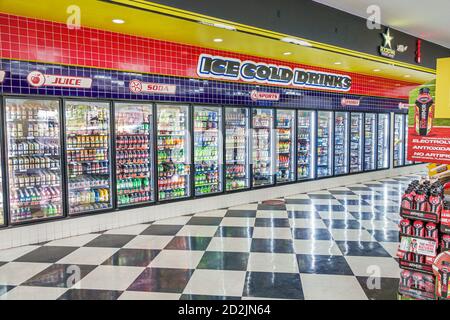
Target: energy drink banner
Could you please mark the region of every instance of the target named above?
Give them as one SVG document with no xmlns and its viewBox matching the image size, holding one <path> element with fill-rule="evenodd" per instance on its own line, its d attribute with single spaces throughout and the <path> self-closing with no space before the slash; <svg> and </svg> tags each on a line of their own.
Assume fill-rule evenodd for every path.
<svg viewBox="0 0 450 320">
<path fill-rule="evenodd" d="M 409 125 L 408 130 L 408 160 L 414 161 L 443 164 L 450 164 L 450 59 L 438 59 L 437 80 L 423 85 L 410 92 L 408 121 Z"/>
</svg>

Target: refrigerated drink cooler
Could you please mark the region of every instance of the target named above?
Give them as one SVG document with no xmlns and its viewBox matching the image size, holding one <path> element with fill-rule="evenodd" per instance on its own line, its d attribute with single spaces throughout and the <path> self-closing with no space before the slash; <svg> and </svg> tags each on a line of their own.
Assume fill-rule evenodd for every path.
<svg viewBox="0 0 450 320">
<path fill-rule="evenodd" d="M 240 190 L 249 188 L 250 183 L 249 172 L 250 174 L 249 163 L 249 108 L 225 108 L 225 115 L 225 167 L 226 191 Z"/>
<path fill-rule="evenodd" d="M 333 112 L 319 111 L 318 113 L 317 136 L 317 177 L 325 177 L 333 175 L 333 143 L 334 145 L 333 136 L 333 125 L 334 121 L 333 116 Z"/>
<path fill-rule="evenodd" d="M 405 116 L 402 114 L 395 114 L 394 119 L 394 153 L 393 157 L 394 163 L 394 167 L 403 166 L 405 163 Z"/>
<path fill-rule="evenodd" d="M 253 165 L 253 186 L 257 187 L 259 186 L 270 185 L 274 183 L 274 172 L 273 153 L 274 149 L 273 144 L 273 110 L 269 109 L 253 109 L 253 143 L 252 147 L 253 151 L 253 157 L 252 161 Z"/>
<path fill-rule="evenodd" d="M 69 203 L 69 214 L 75 214 L 91 212 L 109 209 L 113 207 L 112 198 L 112 180 L 110 160 L 111 155 L 110 118 L 110 107 L 109 103 L 80 101 L 66 101 L 65 106 L 66 132 L 65 134 L 67 147 L 66 158 L 68 181 Z"/>
<path fill-rule="evenodd" d="M 346 112 L 335 112 L 335 131 L 334 135 L 335 139 L 334 150 L 334 175 L 343 175 L 348 173 L 348 146 L 349 141 L 348 136 L 349 118 L 349 114 Z"/>
<path fill-rule="evenodd" d="M 295 137 L 295 110 L 283 110 L 277 110 L 276 119 L 276 132 L 277 136 L 276 147 L 276 175 L 277 183 L 291 182 L 295 180 L 295 143 L 294 145 Z"/>
<path fill-rule="evenodd" d="M 364 167 L 365 171 L 370 171 L 376 169 L 376 160 L 377 154 L 376 156 L 377 136 L 377 115 L 372 113 L 365 114 L 365 131 L 364 129 L 365 135 L 365 144 L 364 148 L 365 152 L 364 161 Z"/>
<path fill-rule="evenodd" d="M 206 107 L 194 106 L 194 187 L 196 196 L 204 195 L 221 192 L 222 190 L 222 140 L 222 109 L 219 107 L 214 107 L 204 106 Z"/>
<path fill-rule="evenodd" d="M 190 197 L 190 168 L 191 159 L 190 154 L 191 150 L 189 140 L 189 106 L 183 105 L 162 105 L 157 105 L 157 157 L 158 191 L 158 200 L 163 201 Z"/>
<path fill-rule="evenodd" d="M 115 113 L 116 131 L 115 135 L 116 145 L 116 167 L 117 201 L 119 207 L 148 203 L 154 200 L 153 154 L 153 113 L 151 104 L 115 103 Z"/>
<path fill-rule="evenodd" d="M 363 159 L 364 155 L 363 140 L 363 120 L 364 116 L 363 113 L 351 113 L 350 138 L 350 173 L 355 173 L 363 171 Z"/>
<path fill-rule="evenodd" d="M 8 166 L 8 178 L 9 214 L 11 225 L 27 221 L 43 220 L 63 215 L 61 156 L 61 142 L 60 105 L 58 101 L 54 100 L 22 99 L 7 99 L 6 101 L 6 138 L 7 150 L 6 159 Z"/>
<path fill-rule="evenodd" d="M 299 110 L 298 112 L 297 127 L 298 125 L 297 136 L 297 180 L 312 179 L 315 177 L 315 143 L 316 139 L 315 132 L 316 134 L 315 111 L 305 111 Z"/>
<path fill-rule="evenodd" d="M 378 153 L 377 160 L 378 158 L 377 169 L 387 169 L 389 166 L 389 153 L 390 155 L 389 149 L 390 145 L 389 142 L 390 138 L 389 125 L 389 114 L 378 114 L 378 139 L 377 137 L 378 144 L 377 151 L 378 149 Z"/>
</svg>

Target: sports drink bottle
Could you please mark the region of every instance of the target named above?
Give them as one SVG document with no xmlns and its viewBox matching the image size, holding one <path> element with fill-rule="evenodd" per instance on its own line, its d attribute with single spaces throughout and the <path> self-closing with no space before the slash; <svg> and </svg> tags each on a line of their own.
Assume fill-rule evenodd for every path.
<svg viewBox="0 0 450 320">
<path fill-rule="evenodd" d="M 426 224 L 425 229 L 425 236 L 426 238 L 435 239 L 437 240 L 438 238 L 438 232 L 437 225 L 434 223 L 430 222 Z"/>
<path fill-rule="evenodd" d="M 400 277 L 401 285 L 405 287 L 410 288 L 412 284 L 411 272 L 407 270 L 402 270 L 400 274 Z"/>
<path fill-rule="evenodd" d="M 419 290 L 425 290 L 425 285 L 424 281 L 423 276 L 421 273 L 415 272 L 412 275 L 412 286 Z"/>
<path fill-rule="evenodd" d="M 422 221 L 418 220 L 415 220 L 413 224 L 413 236 L 424 237 L 425 233 L 424 227 L 424 223 Z"/>
<path fill-rule="evenodd" d="M 413 209 L 414 207 L 414 194 L 415 196 L 414 189 L 411 187 L 409 187 L 405 192 L 405 193 L 402 197 L 401 207 L 405 209 Z"/>
<path fill-rule="evenodd" d="M 426 192 L 424 188 L 419 188 L 416 192 L 416 194 L 414 198 L 415 206 L 415 208 L 416 210 L 428 212 L 429 210 L 429 203 L 427 197 Z"/>
<path fill-rule="evenodd" d="M 440 191 L 437 189 L 433 189 L 429 198 L 430 207 L 430 211 L 435 213 L 439 215 L 441 212 L 443 208 L 443 199 L 442 199 Z"/>
<path fill-rule="evenodd" d="M 400 232 L 403 234 L 410 235 L 412 234 L 412 230 L 411 221 L 408 219 L 404 219 L 400 221 Z"/>
<path fill-rule="evenodd" d="M 430 92 L 429 88 L 420 88 L 419 95 L 415 103 L 415 128 L 417 133 L 422 136 L 427 136 L 431 132 L 433 124 L 434 110 L 434 102 Z"/>
</svg>

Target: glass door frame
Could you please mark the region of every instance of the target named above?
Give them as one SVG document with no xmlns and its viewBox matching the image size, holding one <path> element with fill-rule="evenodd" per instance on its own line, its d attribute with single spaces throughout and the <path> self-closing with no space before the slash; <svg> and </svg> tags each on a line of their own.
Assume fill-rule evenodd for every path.
<svg viewBox="0 0 450 320">
<path fill-rule="evenodd" d="M 317 179 L 316 173 L 317 145 L 316 146 L 317 140 L 317 121 L 318 117 L 317 114 L 319 110 L 313 109 L 308 109 L 296 108 L 296 135 L 295 139 L 296 147 L 295 145 L 296 171 L 296 182 L 303 182 L 312 181 Z M 311 151 L 310 162 L 310 167 L 311 177 L 303 179 L 299 179 L 298 172 L 298 114 L 301 112 L 306 112 L 310 113 L 311 117 L 311 122 L 312 126 L 310 129 L 310 147 Z"/>
<path fill-rule="evenodd" d="M 194 167 L 194 150 L 193 145 L 194 141 L 193 110 L 193 104 L 189 103 L 184 103 L 161 101 L 163 102 L 154 102 L 154 118 L 153 120 L 155 124 L 154 128 L 155 140 L 154 156 L 155 186 L 155 200 L 152 204 L 159 204 L 170 203 L 174 202 L 183 201 L 195 198 L 194 194 L 194 173 L 193 175 Z M 157 121 L 158 119 L 158 107 L 163 106 L 183 106 L 187 107 L 188 115 L 186 118 L 189 122 L 187 126 L 186 125 L 186 130 L 190 136 L 186 140 L 189 144 L 190 149 L 188 154 L 190 158 L 189 169 L 189 184 L 188 186 L 189 196 L 165 200 L 161 200 L 159 197 L 158 176 L 158 161 L 157 157 L 158 125 Z"/>
<path fill-rule="evenodd" d="M 391 157 L 391 114 L 386 112 L 381 112 L 377 114 L 377 154 L 376 169 L 377 171 L 386 170 L 390 169 Z M 382 115 L 386 115 L 387 117 L 387 122 L 386 120 L 387 126 L 387 131 L 388 135 L 386 140 L 387 146 L 386 151 L 387 149 L 388 154 L 387 163 L 386 167 L 381 167 L 381 169 L 378 165 L 379 160 L 378 157 L 379 145 L 378 141 L 379 137 L 379 122 L 381 117 L 380 116 Z"/>
<path fill-rule="evenodd" d="M 298 121 L 298 110 L 295 108 L 283 107 L 278 108 L 274 108 L 274 135 L 277 136 L 273 138 L 275 146 L 273 160 L 275 165 L 274 170 L 274 185 L 283 185 L 290 184 L 298 182 L 297 177 L 297 137 L 298 127 L 297 129 Z M 292 181 L 283 181 L 279 182 L 277 178 L 277 165 L 278 161 L 277 146 L 278 141 L 277 120 L 278 110 L 289 111 L 294 111 L 294 117 L 292 126 L 293 126 L 292 146 L 293 152 L 293 156 L 292 161 L 295 161 L 291 165 L 293 172 L 294 176 Z"/>
<path fill-rule="evenodd" d="M 117 192 L 116 177 L 116 152 L 115 141 L 113 141 L 113 136 L 115 139 L 115 125 L 114 102 L 121 102 L 120 100 L 83 98 L 71 98 L 63 98 L 61 106 L 63 111 L 62 114 L 64 122 L 63 124 L 64 146 L 64 176 L 67 187 L 65 191 L 65 196 L 67 200 L 65 208 L 67 217 L 90 216 L 103 213 L 117 211 L 117 200 L 116 196 Z M 111 185 L 110 184 L 111 198 L 111 206 L 110 208 L 70 214 L 69 191 L 69 185 L 68 187 L 69 180 L 67 166 L 66 142 L 67 137 L 66 132 L 67 132 L 66 123 L 66 102 L 77 102 L 100 103 L 104 103 L 109 105 L 110 118 L 109 119 L 109 146 L 110 148 L 109 157 Z M 126 101 L 130 102 L 130 100 L 122 100 Z"/>
<path fill-rule="evenodd" d="M 364 173 L 364 169 L 365 143 L 365 112 L 363 111 L 349 111 L 350 115 L 349 136 L 349 171 L 348 175 L 350 175 Z M 360 149 L 359 151 L 361 170 L 351 172 L 351 154 L 350 156 L 351 150 L 351 124 L 352 116 L 355 115 L 361 115 L 360 120 L 361 118 L 361 123 L 360 134 L 361 132 L 360 141 Z"/>
<path fill-rule="evenodd" d="M 226 167 L 225 162 L 225 150 L 226 152 L 225 144 L 225 107 L 219 104 L 215 104 L 195 103 L 196 104 L 188 103 L 189 109 L 189 120 L 190 122 L 188 128 L 190 132 L 191 155 L 190 174 L 190 184 L 191 192 L 189 197 L 181 198 L 181 200 L 185 200 L 190 198 L 194 199 L 198 198 L 202 198 L 221 195 L 225 193 L 226 182 L 225 181 L 225 171 Z M 219 176 L 222 180 L 220 183 L 221 191 L 208 194 L 200 195 L 195 195 L 195 140 L 194 115 L 195 107 L 212 107 L 220 109 L 221 115 L 220 133 L 218 136 L 221 140 L 222 147 L 217 149 L 221 152 L 221 159 L 222 165 L 218 164 L 219 172 Z M 247 187 L 246 189 L 238 190 L 236 191 L 248 190 Z M 164 203 L 171 202 L 169 201 L 163 201 Z M 178 202 L 178 199 L 173 200 Z M 162 105 L 159 102 L 158 105 Z M 183 103 L 178 105 L 184 105 Z"/>
<path fill-rule="evenodd" d="M 231 105 L 222 105 L 223 125 L 222 131 L 223 135 L 223 166 L 222 170 L 223 180 L 223 193 L 229 194 L 251 190 L 252 188 L 253 175 L 252 154 L 252 142 L 253 138 L 252 133 L 252 107 L 248 106 L 243 106 L 239 105 L 235 106 Z M 248 115 L 247 122 L 247 135 L 246 139 L 247 149 L 246 158 L 247 163 L 246 165 L 248 184 L 245 188 L 234 190 L 226 190 L 226 137 L 226 120 L 225 116 L 227 108 L 231 109 L 235 108 L 240 109 L 245 109 Z"/>
<path fill-rule="evenodd" d="M 155 134 L 157 133 L 156 118 L 155 111 L 156 113 L 156 103 L 143 101 L 130 100 L 126 100 L 114 99 L 116 100 L 111 100 L 112 104 L 112 108 L 111 121 L 115 121 L 111 125 L 113 133 L 112 137 L 113 139 L 113 144 L 111 150 L 113 151 L 113 155 L 114 175 L 115 173 L 114 179 L 115 187 L 113 191 L 115 200 L 114 205 L 114 209 L 121 210 L 125 210 L 133 208 L 146 207 L 155 204 L 157 201 L 157 181 L 156 158 L 155 158 L 157 154 L 156 149 L 156 138 Z M 152 119 L 152 127 L 150 131 L 151 136 L 150 139 L 150 143 L 152 147 L 151 153 L 152 157 L 151 162 L 152 168 L 151 172 L 152 176 L 152 180 L 153 200 L 141 203 L 122 205 L 124 206 L 119 206 L 118 202 L 117 177 L 117 165 L 116 160 L 117 154 L 116 145 L 117 141 L 116 120 L 116 104 L 143 105 L 149 105 L 152 113 L 151 117 Z"/>
<path fill-rule="evenodd" d="M 250 130 L 249 134 L 250 138 L 250 144 L 249 155 L 251 163 L 250 164 L 250 168 L 251 172 L 250 177 L 250 189 L 260 189 L 275 186 L 276 181 L 275 162 L 275 140 L 274 136 L 275 132 L 275 126 L 276 108 L 272 107 L 262 107 L 256 106 L 250 108 Z M 264 185 L 256 186 L 255 187 L 254 183 L 253 166 L 254 168 L 253 159 L 253 142 L 254 136 L 253 138 L 254 131 L 253 133 L 254 128 L 253 121 L 253 111 L 257 109 L 270 110 L 272 113 L 272 122 L 270 130 L 270 135 L 271 139 L 270 143 L 271 149 L 271 161 L 272 179 L 272 183 Z"/>
<path fill-rule="evenodd" d="M 333 151 L 333 176 L 337 177 L 341 176 L 345 176 L 350 174 L 350 148 L 351 142 L 350 138 L 351 132 L 351 116 L 352 112 L 345 110 L 335 110 L 334 113 L 333 137 L 333 146 L 334 144 Z M 336 131 L 336 115 L 339 113 L 343 113 L 347 115 L 346 122 L 346 128 L 347 140 L 346 144 L 347 144 L 346 153 L 346 163 L 347 161 L 346 170 L 348 172 L 340 174 L 336 174 L 335 169 L 336 169 L 335 164 L 335 159 Z"/>
<path fill-rule="evenodd" d="M 0 113 L 1 124 L 3 125 L 0 135 L 0 141 L 4 142 L 2 147 L 2 168 L 1 168 L 3 176 L 3 187 L 5 188 L 3 191 L 4 224 L 0 226 L 0 228 L 6 227 L 36 224 L 51 221 L 64 219 L 69 217 L 67 208 L 68 202 L 68 192 L 66 176 L 66 152 L 65 129 L 64 100 L 59 97 L 36 95 L 10 95 L 6 94 L 1 97 L 1 105 L 2 109 Z M 11 223 L 10 214 L 9 167 L 7 163 L 8 141 L 7 137 L 6 102 L 9 99 L 13 99 L 51 101 L 57 101 L 58 103 L 60 131 L 60 151 L 61 195 L 61 204 L 62 212 L 60 216 L 53 217 L 37 220 L 33 220 Z"/>
<path fill-rule="evenodd" d="M 316 116 L 316 129 L 315 136 L 316 134 L 315 141 L 315 178 L 313 179 L 317 180 L 331 178 L 335 176 L 334 173 L 334 142 L 335 136 L 334 138 L 335 111 L 333 110 L 321 109 L 317 109 L 315 114 Z M 319 119 L 319 114 L 320 112 L 324 112 L 331 113 L 331 117 L 332 123 L 331 121 L 330 131 L 331 151 L 332 151 L 330 156 L 330 154 L 327 156 L 331 157 L 331 174 L 329 175 L 323 176 L 319 176 L 318 173 L 318 158 L 319 158 L 317 154 L 318 141 L 319 137 L 318 135 L 319 125 L 318 121 Z"/>
<path fill-rule="evenodd" d="M 405 125 L 406 123 L 405 114 L 401 113 L 394 113 L 393 116 L 394 120 L 393 118 L 394 127 L 392 131 L 392 137 L 393 153 L 392 158 L 393 156 L 393 168 L 399 168 L 407 166 L 405 163 L 406 163 L 406 157 L 405 159 L 406 153 L 405 142 L 406 134 Z M 403 130 L 398 131 L 403 133 L 403 137 L 402 150 L 401 154 L 403 155 L 403 163 L 399 165 L 395 165 L 395 158 L 394 160 L 395 152 L 395 137 L 396 121 L 396 117 L 399 116 L 404 119 L 403 120 L 404 126 L 403 125 Z"/>
<path fill-rule="evenodd" d="M 0 130 L 0 142 L 5 142 L 0 148 L 0 174 L 2 178 L 0 186 L 1 190 L 3 202 L 0 206 L 2 206 L 3 212 L 3 224 L 0 224 L 0 229 L 9 226 L 9 194 L 7 194 L 8 187 L 7 178 L 7 172 L 6 155 L 5 151 L 7 151 L 6 142 L 6 127 L 7 129 L 6 120 L 6 104 L 5 97 L 0 97 L 0 109 L 1 107 L 0 116 L 0 124 L 2 124 L 2 130 Z M 63 218 L 65 214 L 65 210 L 63 210 L 62 216 Z"/>
<path fill-rule="evenodd" d="M 407 160 L 407 157 L 408 151 L 406 147 L 407 143 L 409 147 L 409 144 L 407 140 L 409 139 L 409 138 L 409 115 L 408 113 L 404 115 L 405 130 L 404 133 L 404 156 L 404 165 L 402 166 L 411 166 L 416 164 L 416 162 L 415 161 L 411 161 Z M 407 161 L 411 162 L 409 163 L 407 163 Z"/>
<path fill-rule="evenodd" d="M 361 172 L 369 172 L 378 171 L 377 163 L 378 159 L 378 112 L 364 112 L 363 123 L 364 128 L 363 151 L 364 149 L 363 158 L 363 171 Z M 375 120 L 374 124 L 375 124 L 373 141 L 374 139 L 374 169 L 367 169 L 366 167 L 366 163 L 365 159 L 366 155 L 366 144 L 365 146 L 366 138 L 366 118 L 368 114 L 372 114 L 375 115 Z"/>
</svg>

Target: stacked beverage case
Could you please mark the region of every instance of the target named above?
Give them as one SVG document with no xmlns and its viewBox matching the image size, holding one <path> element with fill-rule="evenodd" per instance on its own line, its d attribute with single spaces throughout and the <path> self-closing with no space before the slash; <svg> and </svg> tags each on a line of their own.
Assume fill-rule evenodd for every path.
<svg viewBox="0 0 450 320">
<path fill-rule="evenodd" d="M 409 237 L 413 241 L 425 240 L 435 244 L 435 251 L 433 255 L 421 255 L 416 252 L 406 251 L 399 250 L 398 255 L 401 270 L 399 292 L 402 297 L 418 299 L 436 299 L 435 290 L 435 284 L 436 280 L 433 274 L 433 263 L 436 257 L 439 253 L 450 249 L 450 235 L 442 232 L 441 223 L 441 217 L 450 212 L 450 207 L 445 198 L 444 189 L 444 185 L 438 180 L 432 183 L 429 179 L 420 181 L 416 180 L 409 185 L 402 197 L 401 208 L 401 215 L 403 219 L 399 222 L 400 240 L 402 241 Z"/>
</svg>

